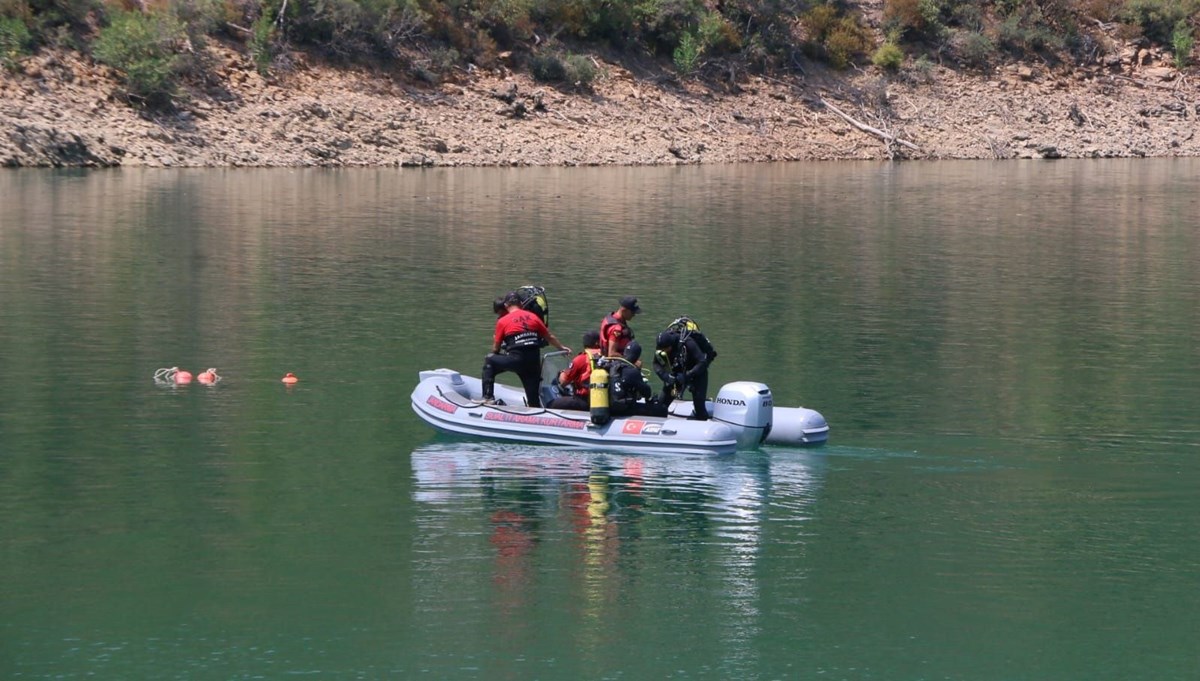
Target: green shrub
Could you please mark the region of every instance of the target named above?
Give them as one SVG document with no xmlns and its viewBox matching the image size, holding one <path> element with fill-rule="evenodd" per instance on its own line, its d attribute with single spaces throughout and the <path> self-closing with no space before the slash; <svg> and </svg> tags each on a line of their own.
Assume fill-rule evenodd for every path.
<svg viewBox="0 0 1200 681">
<path fill-rule="evenodd" d="M 812 0 L 726 0 L 722 2 L 707 2 L 708 6 L 717 6 L 729 38 L 729 51 L 737 53 L 738 61 L 757 70 L 780 68 L 790 69 L 799 65 L 797 51 L 814 52 L 813 46 L 810 42 L 810 30 L 802 15 L 815 4 Z M 706 54 L 720 54 L 721 50 L 718 46 L 706 44 Z M 700 36 L 705 37 L 703 23 Z"/>
<path fill-rule="evenodd" d="M 35 38 L 39 40 L 61 26 L 80 29 L 87 27 L 89 15 L 99 7 L 99 3 L 92 0 L 35 0 L 30 3 L 33 21 L 30 26 Z"/>
<path fill-rule="evenodd" d="M 986 24 L 986 10 L 979 2 L 971 1 L 949 6 L 950 22 L 960 28 L 977 31 L 982 30 Z"/>
<path fill-rule="evenodd" d="M 350 60 L 373 55 L 395 59 L 404 46 L 427 34 L 454 48 L 469 51 L 478 47 L 476 23 L 482 15 L 464 10 L 461 17 L 445 2 L 429 2 L 430 12 L 425 11 L 418 0 L 289 0 L 285 8 L 281 0 L 263 0 L 260 16 L 273 21 L 277 28 L 276 42 L 286 40 L 319 48 L 328 53 Z M 195 2 L 214 0 L 189 0 Z"/>
<path fill-rule="evenodd" d="M 826 38 L 824 42 L 824 47 L 831 64 L 836 68 L 845 68 L 860 55 L 864 54 L 873 47 L 873 41 L 866 29 L 850 16 L 844 16 L 838 23 L 834 29 Z"/>
<path fill-rule="evenodd" d="M 913 63 L 911 74 L 917 82 L 932 83 L 935 79 L 936 65 L 925 55 L 920 55 Z"/>
<path fill-rule="evenodd" d="M 839 18 L 838 10 L 834 6 L 826 4 L 821 4 L 808 11 L 801 17 L 801 21 L 807 32 L 808 41 L 818 44 L 824 42 L 825 38 L 834 30 Z"/>
<path fill-rule="evenodd" d="M 544 0 L 533 5 L 530 10 L 532 19 L 542 25 L 555 27 L 563 35 L 578 37 L 587 37 L 589 25 L 589 17 L 590 3 L 586 0 Z"/>
<path fill-rule="evenodd" d="M 476 25 L 468 17 L 459 15 L 452 7 L 445 3 L 428 2 L 421 7 L 428 12 L 427 33 L 430 37 L 445 44 L 459 54 L 464 59 L 485 67 L 495 59 L 496 42 L 487 32 Z"/>
<path fill-rule="evenodd" d="M 703 18 L 708 12 L 701 0 L 632 0 L 634 18 L 638 19 L 640 31 L 649 44 L 673 50 L 683 40 L 683 36 L 701 24 Z"/>
<path fill-rule="evenodd" d="M 577 54 L 568 54 L 564 61 L 566 72 L 567 81 L 578 87 L 589 88 L 598 75 L 595 65 L 588 56 Z"/>
<path fill-rule="evenodd" d="M 953 35 L 951 42 L 951 48 L 956 57 L 965 65 L 978 68 L 986 67 L 996 57 L 996 46 L 993 40 L 985 34 L 971 31 L 960 31 Z"/>
<path fill-rule="evenodd" d="M 872 57 L 872 63 L 886 71 L 895 72 L 903 65 L 904 54 L 900 47 L 893 42 L 884 42 L 876 51 Z"/>
<path fill-rule="evenodd" d="M 0 67 L 12 70 L 17 67 L 19 59 L 27 54 L 33 42 L 33 37 L 25 23 L 20 19 L 13 17 L 0 17 Z"/>
<path fill-rule="evenodd" d="M 178 45 L 185 36 L 184 28 L 170 15 L 163 13 L 144 13 L 133 11 L 116 13 L 110 24 L 101 30 L 93 48 L 96 59 L 112 67 L 118 71 L 129 94 L 152 105 L 168 103 L 175 93 L 179 74 Z"/>
<path fill-rule="evenodd" d="M 945 28 L 941 19 L 941 7 L 938 0 L 884 0 L 884 25 L 888 28 L 898 28 L 905 36 L 917 39 L 932 39 L 942 34 Z"/>
<path fill-rule="evenodd" d="M 1039 7 L 1034 6 L 1017 10 L 1006 18 L 998 28 L 998 43 L 1019 55 L 1031 52 L 1039 52 L 1047 50 L 1056 51 L 1066 47 L 1066 37 L 1070 32 L 1052 28 L 1051 22 Z"/>
<path fill-rule="evenodd" d="M 566 65 L 558 55 L 550 53 L 541 53 L 533 56 L 530 61 L 530 72 L 536 80 L 549 83 L 558 83 L 566 80 Z"/>
<path fill-rule="evenodd" d="M 1172 37 L 1172 43 L 1173 55 L 1176 67 L 1182 69 L 1187 67 L 1190 62 L 1190 55 L 1194 47 L 1194 35 L 1192 30 L 1186 21 L 1181 21 L 1176 24 Z"/>
<path fill-rule="evenodd" d="M 1187 0 L 1130 0 L 1120 9 L 1119 16 L 1125 22 L 1140 27 L 1146 37 L 1161 44 L 1166 44 L 1171 42 L 1175 28 L 1181 21 L 1187 21 L 1192 12 L 1200 11 L 1200 7 L 1196 2 Z"/>
<path fill-rule="evenodd" d="M 443 82 L 447 77 L 461 61 L 461 54 L 452 47 L 443 46 L 430 49 L 424 58 L 416 60 L 410 65 L 411 72 L 418 78 L 430 84 L 437 84 Z"/>
<path fill-rule="evenodd" d="M 189 38 L 195 46 L 199 47 L 207 36 L 222 28 L 227 20 L 224 0 L 172 0 L 167 6 L 172 14 L 182 25 L 186 31 Z"/>
<path fill-rule="evenodd" d="M 373 18 L 373 38 L 386 55 L 395 57 L 398 49 L 417 40 L 425 33 L 429 14 L 422 10 L 417 0 L 364 0 L 364 4 L 368 7 Z"/>
<path fill-rule="evenodd" d="M 262 75 L 267 75 L 276 52 L 275 44 L 276 32 L 275 23 L 269 15 L 265 14 L 256 19 L 251 28 L 252 32 L 249 42 L 249 52 L 258 72 Z"/>
<path fill-rule="evenodd" d="M 737 30 L 727 19 L 718 12 L 708 12 L 703 16 L 698 29 L 699 37 L 703 52 L 708 52 L 717 54 L 735 52 L 742 47 L 742 39 Z"/>
<path fill-rule="evenodd" d="M 316 40 L 330 53 L 343 57 L 351 57 L 365 53 L 371 48 L 370 37 L 366 29 L 371 19 L 357 0 L 313 0 L 311 5 L 314 10 L 310 27 Z"/>
<path fill-rule="evenodd" d="M 634 2 L 623 1 L 617 2 L 596 2 L 592 0 L 563 0 L 560 13 L 569 31 L 577 37 L 598 40 L 605 40 L 617 45 L 623 45 L 638 42 L 642 33 L 642 28 Z"/>
<path fill-rule="evenodd" d="M 768 39 L 760 34 L 750 35 L 739 53 L 742 60 L 761 69 L 765 69 L 775 61 L 777 51 L 768 43 Z"/>
<path fill-rule="evenodd" d="M 531 15 L 533 4 L 532 0 L 475 0 L 473 10 L 469 12 L 470 19 L 485 28 L 498 43 L 507 47 L 517 42 L 530 39 L 534 33 Z"/>
<path fill-rule="evenodd" d="M 530 61 L 529 70 L 536 80 L 549 83 L 562 83 L 584 88 L 590 87 L 597 75 L 597 69 L 591 60 L 585 55 L 573 54 L 568 54 L 564 57 L 554 53 L 546 53 L 533 56 Z"/>
<path fill-rule="evenodd" d="M 1089 16 L 1104 22 L 1111 22 L 1117 19 L 1118 15 L 1123 3 L 1122 0 L 1083 0 L 1081 5 L 1085 15 Z"/>
<path fill-rule="evenodd" d="M 694 72 L 698 64 L 702 49 L 700 40 L 694 33 L 684 33 L 679 43 L 673 51 L 673 61 L 678 72 L 682 75 L 687 76 Z"/>
<path fill-rule="evenodd" d="M 844 68 L 856 58 L 874 47 L 874 41 L 869 32 L 858 21 L 855 16 L 844 13 L 832 5 L 819 5 L 803 15 L 801 21 L 807 32 L 806 48 L 815 56 L 823 57 L 836 68 Z"/>
<path fill-rule="evenodd" d="M 0 0 L 0 19 L 17 19 L 26 24 L 27 30 L 34 12 L 26 0 Z"/>
</svg>

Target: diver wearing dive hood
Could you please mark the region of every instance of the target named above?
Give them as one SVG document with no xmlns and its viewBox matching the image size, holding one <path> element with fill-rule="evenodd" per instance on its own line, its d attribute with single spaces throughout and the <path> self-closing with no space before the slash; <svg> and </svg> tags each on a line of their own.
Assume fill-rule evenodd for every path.
<svg viewBox="0 0 1200 681">
<path fill-rule="evenodd" d="M 661 400 L 667 407 L 675 399 L 683 395 L 685 390 L 691 389 L 694 414 L 688 418 L 695 420 L 707 420 L 709 416 L 706 405 L 708 381 L 708 367 L 717 355 L 716 350 L 692 320 L 685 317 L 677 320 L 657 336 L 653 367 L 655 372 L 663 382 L 664 388 Z"/>
</svg>

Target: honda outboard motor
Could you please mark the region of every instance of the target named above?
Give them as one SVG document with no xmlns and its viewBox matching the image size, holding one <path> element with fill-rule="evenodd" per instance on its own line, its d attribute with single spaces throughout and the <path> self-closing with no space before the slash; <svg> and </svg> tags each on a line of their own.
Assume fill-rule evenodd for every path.
<svg viewBox="0 0 1200 681">
<path fill-rule="evenodd" d="M 741 381 L 723 385 L 713 403 L 712 417 L 718 420 L 732 425 L 737 432 L 739 448 L 754 448 L 765 440 L 772 426 L 773 406 L 772 393 L 767 385 L 755 382 Z"/>
</svg>

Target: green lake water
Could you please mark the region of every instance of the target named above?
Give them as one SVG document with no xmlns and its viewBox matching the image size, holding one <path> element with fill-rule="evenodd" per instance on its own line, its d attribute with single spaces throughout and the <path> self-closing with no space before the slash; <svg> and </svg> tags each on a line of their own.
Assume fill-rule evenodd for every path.
<svg viewBox="0 0 1200 681">
<path fill-rule="evenodd" d="M 852 163 L 646 168 L 368 170 L 12 171 L 0 173 L 0 679 L 637 679 L 1071 681 L 1196 681 L 1200 665 L 1200 160 Z M 724 457 L 637 455 L 457 440 L 433 434 L 407 404 L 419 370 L 446 366 L 477 376 L 492 336 L 491 298 L 526 282 L 549 288 L 552 327 L 571 346 L 625 295 L 638 295 L 644 311 L 632 324 L 643 342 L 681 313 L 695 317 L 721 352 L 709 384 L 752 379 L 770 384 L 777 404 L 817 408 L 831 424 L 830 444 L 816 449 L 771 448 Z M 174 366 L 224 375 L 216 387 L 156 385 L 154 370 Z"/>
</svg>

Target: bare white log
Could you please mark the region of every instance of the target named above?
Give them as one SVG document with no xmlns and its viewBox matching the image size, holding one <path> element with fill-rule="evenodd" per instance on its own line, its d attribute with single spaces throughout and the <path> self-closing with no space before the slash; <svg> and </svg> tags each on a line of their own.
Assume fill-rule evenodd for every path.
<svg viewBox="0 0 1200 681">
<path fill-rule="evenodd" d="M 889 143 L 896 143 L 919 152 L 919 147 L 913 143 L 896 137 L 895 136 L 856 120 L 829 102 L 822 98 L 821 103 L 827 108 L 847 122 L 859 130 L 875 136 Z"/>
</svg>

